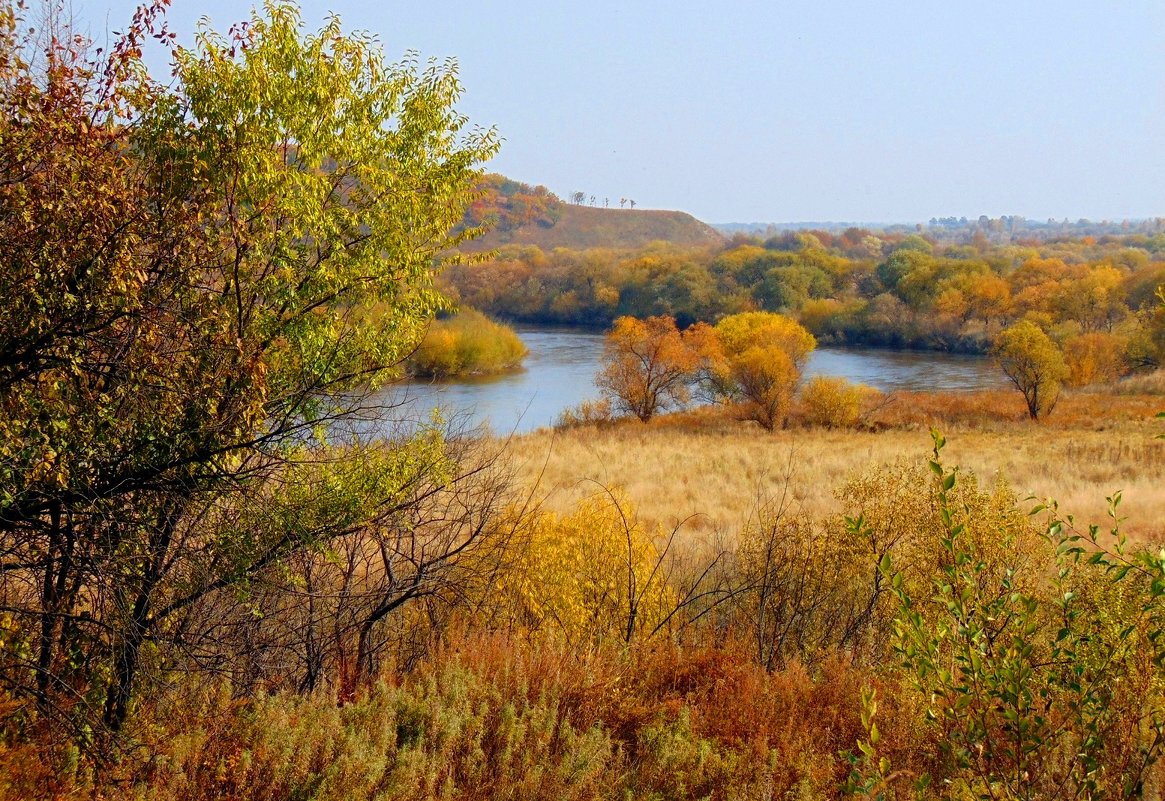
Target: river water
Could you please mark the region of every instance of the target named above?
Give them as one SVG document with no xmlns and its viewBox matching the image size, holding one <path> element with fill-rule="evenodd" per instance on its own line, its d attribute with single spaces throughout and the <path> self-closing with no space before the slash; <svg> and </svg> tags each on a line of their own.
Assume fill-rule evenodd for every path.
<svg viewBox="0 0 1165 801">
<path fill-rule="evenodd" d="M 600 395 L 593 382 L 600 365 L 604 336 L 600 333 L 558 329 L 518 328 L 518 332 L 529 349 L 524 369 L 503 375 L 427 383 L 413 382 L 386 389 L 394 402 L 403 402 L 410 415 L 425 416 L 432 407 L 442 407 L 447 417 L 458 415 L 471 424 L 488 422 L 496 433 L 524 432 L 551 425 L 563 410 Z M 997 366 L 987 357 L 928 352 L 909 352 L 854 348 L 819 348 L 812 354 L 805 375 L 834 375 L 890 392 L 896 390 L 930 390 L 965 391 L 1003 386 L 1005 379 Z"/>
</svg>

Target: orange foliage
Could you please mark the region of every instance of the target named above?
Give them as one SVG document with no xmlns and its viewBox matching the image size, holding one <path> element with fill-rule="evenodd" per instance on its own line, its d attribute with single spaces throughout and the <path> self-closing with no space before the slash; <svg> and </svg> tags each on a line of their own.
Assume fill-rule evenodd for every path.
<svg viewBox="0 0 1165 801">
<path fill-rule="evenodd" d="M 1071 386 L 1082 386 L 1099 383 L 1106 383 L 1115 381 L 1127 371 L 1124 356 L 1128 341 L 1119 335 L 1101 332 L 1093 332 L 1070 338 L 1064 344 L 1063 349 L 1069 372 L 1067 382 Z"/>
<path fill-rule="evenodd" d="M 641 320 L 631 317 L 622 317 L 616 320 L 604 346 L 604 366 L 595 383 L 609 396 L 620 410 L 634 415 L 645 422 L 662 409 L 686 402 L 689 396 L 688 382 L 698 363 L 698 356 L 676 327 L 674 317 L 657 316 Z"/>
</svg>

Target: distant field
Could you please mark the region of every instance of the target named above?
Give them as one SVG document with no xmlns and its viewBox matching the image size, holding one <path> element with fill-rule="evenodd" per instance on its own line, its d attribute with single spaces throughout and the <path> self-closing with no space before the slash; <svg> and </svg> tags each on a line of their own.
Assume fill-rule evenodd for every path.
<svg viewBox="0 0 1165 801">
<path fill-rule="evenodd" d="M 833 493 L 854 473 L 904 457 L 924 465 L 932 448 L 928 427 L 939 427 L 947 438 L 946 461 L 971 471 L 985 483 L 1001 475 L 1019 496 L 1056 497 L 1063 511 L 1083 522 L 1106 524 L 1107 496 L 1122 490 L 1126 532 L 1140 539 L 1165 540 L 1165 441 L 1153 437 L 1165 428 L 1152 414 L 1165 407 L 1163 397 L 1082 393 L 1065 398 L 1047 423 L 1033 424 L 1022 418 L 1022 405 L 1015 394 L 986 392 L 955 395 L 913 393 L 901 395 L 871 417 L 880 430 L 860 431 L 795 427 L 767 435 L 755 425 L 710 412 L 665 416 L 645 425 L 635 421 L 557 432 L 543 431 L 520 438 L 513 446 L 528 481 L 537 483 L 549 509 L 567 510 L 577 499 L 607 487 L 623 488 L 644 521 L 668 526 L 694 515 L 686 525 L 688 531 L 733 533 L 746 524 L 760 496 L 787 492 L 796 505 L 815 517 L 843 512 Z"/>
</svg>

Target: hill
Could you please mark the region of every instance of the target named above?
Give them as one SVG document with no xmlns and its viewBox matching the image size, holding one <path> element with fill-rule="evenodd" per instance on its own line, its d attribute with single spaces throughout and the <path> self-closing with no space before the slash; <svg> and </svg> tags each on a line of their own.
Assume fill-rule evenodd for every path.
<svg viewBox="0 0 1165 801">
<path fill-rule="evenodd" d="M 583 249 L 601 247 L 634 249 L 661 240 L 685 246 L 711 245 L 723 242 L 723 237 L 712 228 L 688 214 L 680 211 L 605 209 L 581 206 L 563 205 L 559 218 L 553 225 L 527 224 L 508 230 L 496 230 L 472 243 L 472 250 L 486 250 L 509 244 L 536 245 L 544 250 L 558 248 Z"/>
<path fill-rule="evenodd" d="M 488 175 L 483 185 L 481 196 L 466 214 L 466 225 L 487 225 L 489 233 L 462 246 L 465 250 L 477 252 L 511 244 L 535 245 L 547 251 L 557 248 L 582 249 L 601 247 L 634 249 L 660 240 L 686 246 L 713 245 L 723 242 L 723 236 L 712 227 L 681 211 L 611 209 L 567 204 L 541 186 L 534 187 L 496 175 Z"/>
</svg>

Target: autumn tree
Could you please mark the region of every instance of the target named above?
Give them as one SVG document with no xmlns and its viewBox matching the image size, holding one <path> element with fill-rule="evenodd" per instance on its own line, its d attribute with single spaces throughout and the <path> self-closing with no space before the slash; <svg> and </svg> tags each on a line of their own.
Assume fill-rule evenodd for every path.
<svg viewBox="0 0 1165 801">
<path fill-rule="evenodd" d="M 1165 363 L 1165 285 L 1157 288 L 1156 296 L 1161 303 L 1148 315 L 1148 326 L 1150 342 L 1151 356 L 1155 358 L 1155 362 L 1158 366 Z"/>
<path fill-rule="evenodd" d="M 990 329 L 992 322 L 1006 316 L 1009 310 L 1010 298 L 1010 287 L 1006 280 L 994 274 L 986 273 L 970 278 L 965 294 L 968 302 L 967 310 L 969 314 L 982 320 L 985 328 Z"/>
<path fill-rule="evenodd" d="M 1060 350 L 1041 328 L 1032 322 L 1024 320 L 1002 331 L 996 339 L 993 350 L 994 355 L 1003 371 L 1024 397 L 1030 418 L 1034 420 L 1051 412 L 1057 402 L 1062 383 L 1069 375 L 1068 367 Z"/>
<path fill-rule="evenodd" d="M 685 403 L 690 397 L 689 385 L 698 362 L 698 355 L 692 347 L 690 338 L 677 329 L 674 318 L 667 316 L 656 316 L 642 320 L 631 317 L 619 317 L 607 335 L 603 355 L 604 365 L 595 382 L 622 413 L 633 414 L 645 423 L 658 412 L 670 407 Z"/>
<path fill-rule="evenodd" d="M 779 314 L 763 312 L 748 312 L 726 317 L 715 326 L 715 333 L 722 357 L 712 374 L 718 391 L 726 398 L 743 402 L 749 418 L 758 421 L 767 431 L 783 425 L 786 420 L 794 391 L 816 343 L 812 334 L 794 320 Z"/>
<path fill-rule="evenodd" d="M 1124 277 L 1122 271 L 1109 265 L 1098 265 L 1088 270 L 1087 274 L 1076 280 L 1062 281 L 1052 296 L 1052 307 L 1058 319 L 1077 323 L 1083 332 L 1112 331 L 1114 324 L 1129 313 L 1124 303 L 1122 284 Z"/>
<path fill-rule="evenodd" d="M 443 304 L 432 283 L 441 255 L 470 233 L 453 234 L 497 140 L 492 131 L 472 130 L 454 107 L 461 91 L 452 63 L 387 62 L 369 36 L 345 34 L 334 17 L 316 34 L 304 35 L 295 7 L 273 2 L 225 37 L 203 28 L 193 49 L 174 49 L 175 81 L 170 89 L 150 81 L 141 59 L 141 43 L 151 35 L 170 41 L 160 24 L 162 4 L 140 11 L 109 59 L 90 58 L 80 37 L 54 38 L 37 70 L 21 57 L 30 47 L 20 6 L 2 3 L 0 17 L 0 278 L 0 600 L 9 615 L 0 651 L 2 683 L 43 717 L 63 721 L 80 733 L 123 728 L 147 666 L 173 666 L 178 642 L 190 653 L 218 640 L 214 628 L 189 629 L 185 621 L 208 600 L 364 523 L 310 509 L 328 496 L 308 493 L 286 521 L 346 520 L 322 527 L 244 524 L 272 518 L 272 488 L 294 485 L 309 466 L 359 454 L 330 442 L 417 343 L 430 315 Z M 377 519 L 407 497 L 415 475 L 394 458 L 369 461 L 351 491 L 372 494 L 353 507 Z M 474 541 L 461 536 L 449 546 L 463 554 Z M 403 455 L 417 446 L 407 437 L 398 443 Z"/>
<path fill-rule="evenodd" d="M 1127 338 L 1120 335 L 1101 331 L 1095 331 L 1067 339 L 1063 344 L 1063 353 L 1069 373 L 1065 382 L 1072 386 L 1084 386 L 1092 384 L 1113 382 L 1120 378 L 1127 370 L 1125 355 L 1128 344 Z"/>
</svg>

